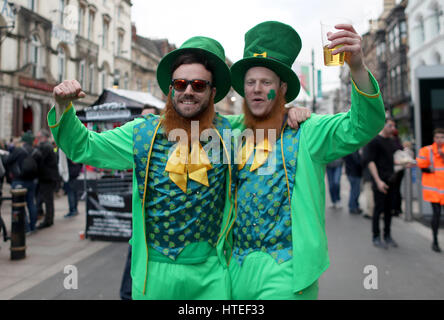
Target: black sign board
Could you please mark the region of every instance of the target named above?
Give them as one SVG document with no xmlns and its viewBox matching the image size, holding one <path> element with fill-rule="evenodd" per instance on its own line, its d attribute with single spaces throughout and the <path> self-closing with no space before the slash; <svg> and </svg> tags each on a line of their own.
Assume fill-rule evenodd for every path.
<svg viewBox="0 0 444 320">
<path fill-rule="evenodd" d="M 127 241 L 130 239 L 132 230 L 132 217 L 131 208 L 132 194 L 129 193 L 125 194 L 100 193 L 95 191 L 89 191 L 87 197 L 87 211 L 86 232 L 86 236 L 93 240 L 116 241 Z"/>
</svg>

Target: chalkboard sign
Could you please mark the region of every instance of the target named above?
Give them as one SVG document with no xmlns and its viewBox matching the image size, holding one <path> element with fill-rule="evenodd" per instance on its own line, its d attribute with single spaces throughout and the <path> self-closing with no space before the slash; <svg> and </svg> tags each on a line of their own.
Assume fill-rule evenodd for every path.
<svg viewBox="0 0 444 320">
<path fill-rule="evenodd" d="M 92 240 L 117 241 L 127 241 L 131 238 L 132 226 L 132 216 L 131 209 L 132 193 L 123 194 L 101 193 L 94 191 L 90 191 L 87 195 L 87 211 L 86 232 L 86 236 Z"/>
</svg>

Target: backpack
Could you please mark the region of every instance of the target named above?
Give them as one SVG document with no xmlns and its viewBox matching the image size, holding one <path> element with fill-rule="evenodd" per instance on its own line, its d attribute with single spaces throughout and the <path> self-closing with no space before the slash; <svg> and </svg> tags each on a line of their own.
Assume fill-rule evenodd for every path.
<svg viewBox="0 0 444 320">
<path fill-rule="evenodd" d="M 20 175 L 21 178 L 27 180 L 32 180 L 38 177 L 38 166 L 37 162 L 34 158 L 34 157 L 38 151 L 37 149 L 33 149 L 31 153 L 30 153 L 24 148 L 23 148 L 27 154 L 22 163 Z"/>
</svg>

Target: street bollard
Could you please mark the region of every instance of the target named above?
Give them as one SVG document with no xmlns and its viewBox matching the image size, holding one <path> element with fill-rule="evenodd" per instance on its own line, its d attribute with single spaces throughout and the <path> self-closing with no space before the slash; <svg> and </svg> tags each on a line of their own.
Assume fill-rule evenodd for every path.
<svg viewBox="0 0 444 320">
<path fill-rule="evenodd" d="M 11 253 L 10 258 L 12 260 L 18 260 L 26 258 L 26 246 L 25 223 L 25 218 L 26 214 L 25 211 L 26 201 L 25 199 L 27 191 L 26 189 L 11 189 L 12 199 L 12 208 L 11 231 L 11 245 L 10 249 Z"/>
<path fill-rule="evenodd" d="M 412 199 L 413 195 L 412 188 L 412 171 L 410 168 L 406 168 L 405 171 L 405 178 L 404 182 L 405 188 L 405 218 L 404 216 L 405 221 L 409 222 L 413 220 L 412 215 Z"/>
</svg>

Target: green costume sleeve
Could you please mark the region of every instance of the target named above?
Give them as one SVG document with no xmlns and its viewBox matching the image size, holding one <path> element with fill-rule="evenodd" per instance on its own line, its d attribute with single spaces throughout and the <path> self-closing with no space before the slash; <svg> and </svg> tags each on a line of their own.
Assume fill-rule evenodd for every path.
<svg viewBox="0 0 444 320">
<path fill-rule="evenodd" d="M 304 129 L 303 139 L 307 139 L 310 147 L 310 153 L 313 160 L 322 163 L 327 163 L 351 153 L 367 143 L 378 134 L 383 127 L 385 122 L 385 110 L 378 83 L 369 71 L 371 81 L 377 93 L 372 95 L 367 94 L 359 90 L 354 82 L 352 82 L 351 107 L 350 112 L 333 115 L 314 115 L 300 126 Z"/>
<path fill-rule="evenodd" d="M 87 164 L 99 168 L 124 170 L 133 168 L 133 126 L 144 119 L 139 119 L 129 122 L 122 126 L 102 133 L 98 133 L 88 130 L 77 117 L 73 106 L 71 105 L 63 114 L 58 123 L 54 106 L 48 114 L 48 124 L 51 130 L 56 143 L 72 161 Z"/>
</svg>

